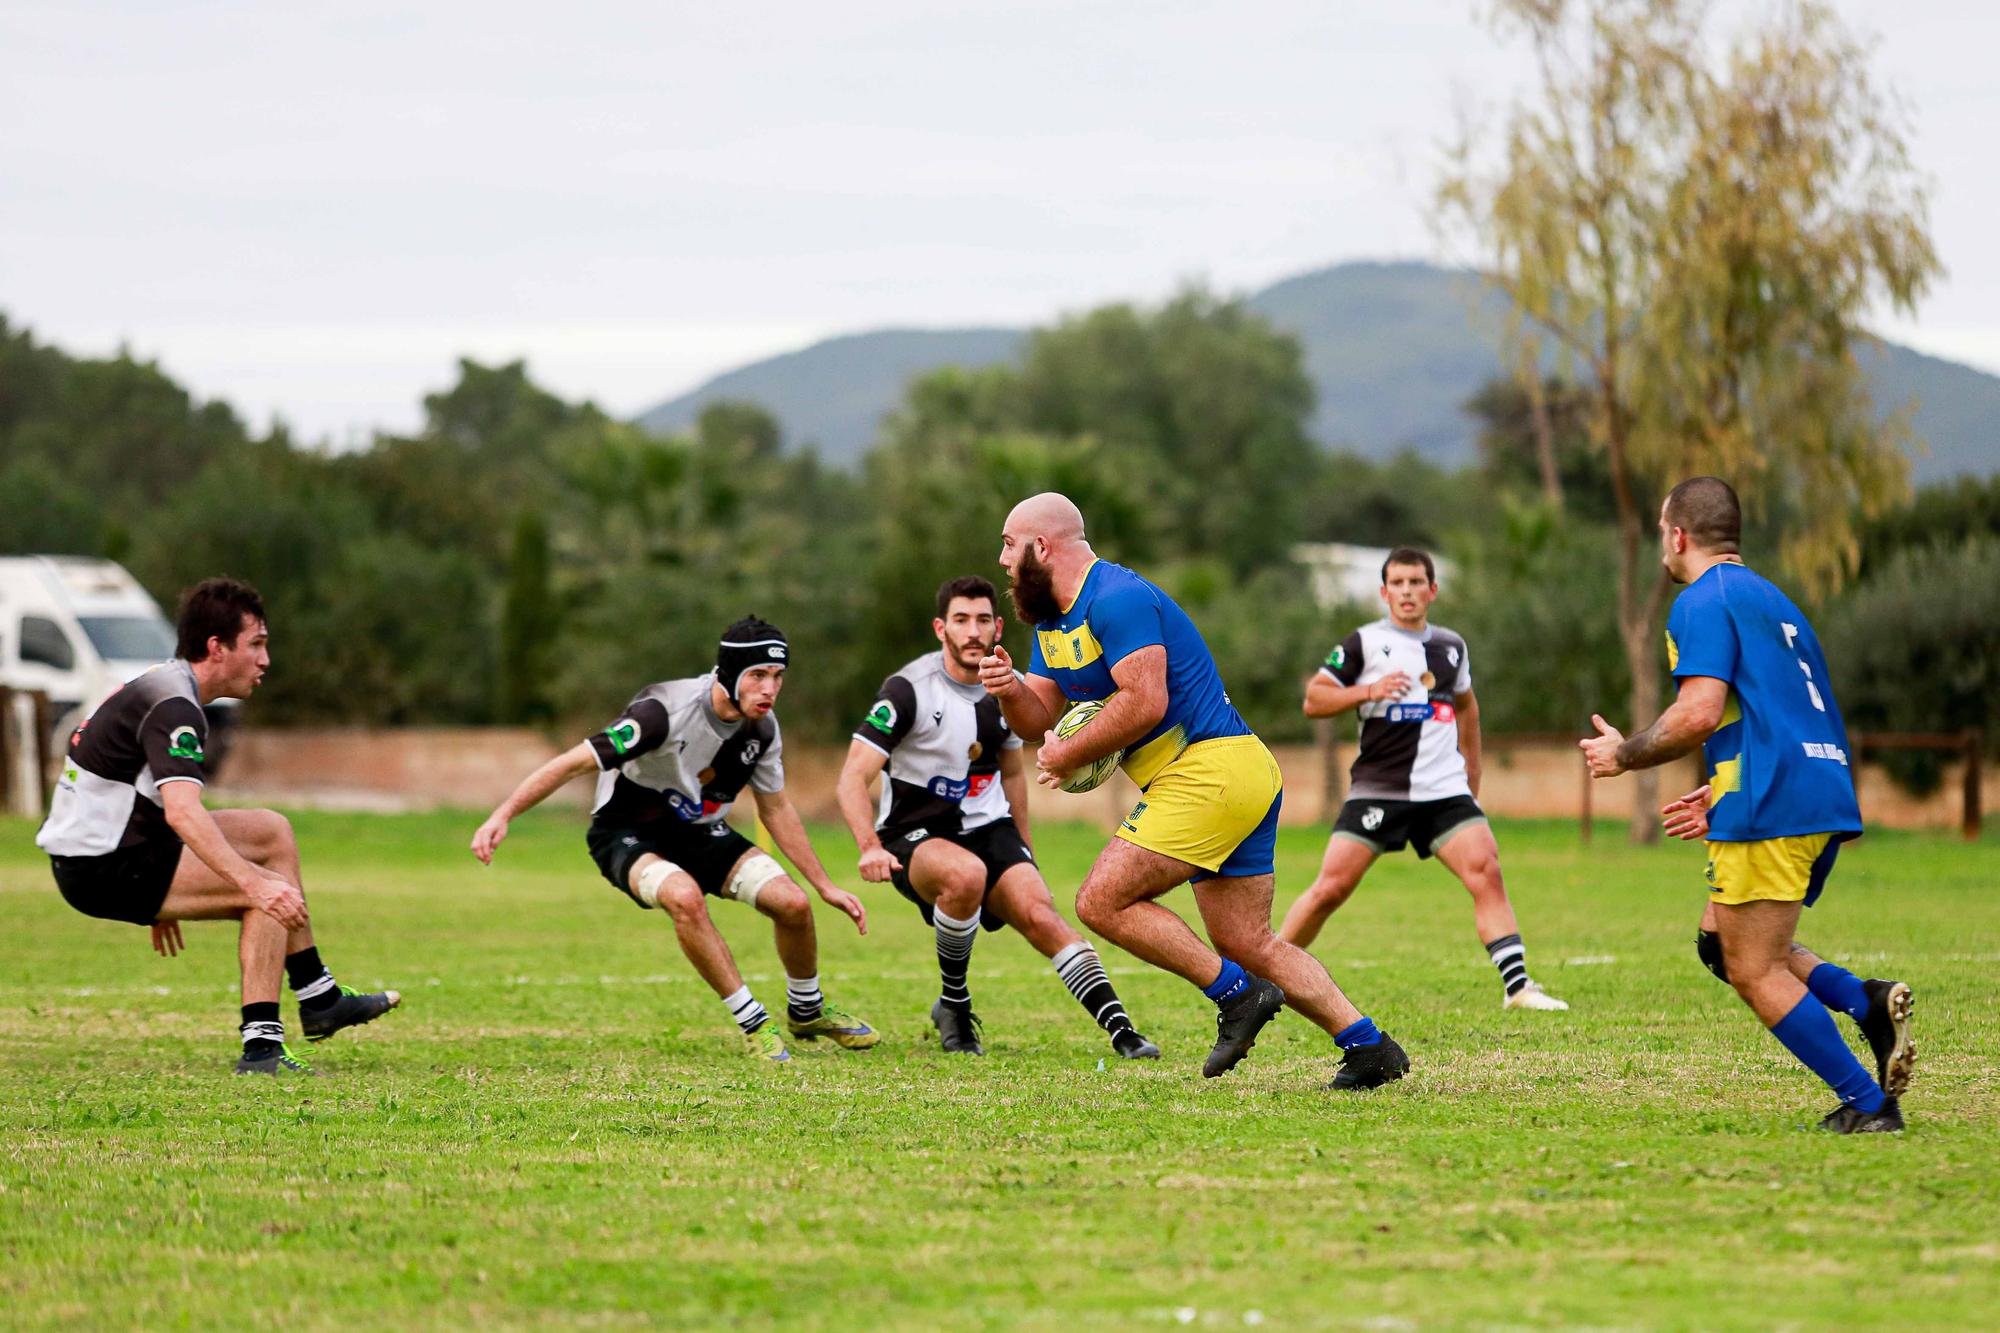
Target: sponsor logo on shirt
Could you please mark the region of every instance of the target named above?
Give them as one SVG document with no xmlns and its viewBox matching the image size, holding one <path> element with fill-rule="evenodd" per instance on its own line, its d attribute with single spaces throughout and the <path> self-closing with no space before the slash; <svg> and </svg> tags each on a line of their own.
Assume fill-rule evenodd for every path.
<svg viewBox="0 0 2000 1333">
<path fill-rule="evenodd" d="M 941 776 L 932 779 L 928 785 L 930 792 L 935 795 L 954 802 L 962 801 L 968 794 L 970 784 L 966 781 L 949 779 Z"/>
<path fill-rule="evenodd" d="M 1336 646 L 1329 654 L 1326 659 L 1325 665 L 1336 671 L 1344 667 L 1345 661 L 1345 655 L 1344 646 Z"/>
<path fill-rule="evenodd" d="M 1835 761 L 1843 766 L 1848 766 L 1848 758 L 1842 749 L 1834 743 L 1805 741 L 1802 745 L 1805 753 L 1810 757 Z"/>
<path fill-rule="evenodd" d="M 1433 719 L 1435 709 L 1441 707 L 1449 709 L 1449 705 L 1435 705 L 1428 703 L 1397 703 L 1389 706 L 1382 715 L 1388 721 L 1393 723 L 1408 722 L 1425 722 Z"/>
<path fill-rule="evenodd" d="M 662 793 L 669 807 L 677 818 L 685 822 L 694 822 L 700 819 L 704 812 L 704 803 L 696 800 L 676 790 L 668 789 Z"/>
<path fill-rule="evenodd" d="M 636 720 L 629 718 L 621 718 L 606 728 L 604 734 L 610 741 L 616 753 L 625 755 L 637 742 L 640 735 L 640 728 Z"/>
<path fill-rule="evenodd" d="M 194 728 L 184 725 L 174 729 L 169 736 L 169 748 L 168 753 L 172 757 L 201 763 L 204 757 L 201 742 Z"/>
<path fill-rule="evenodd" d="M 886 736 L 893 730 L 898 716 L 896 708 L 891 701 L 884 699 L 876 702 L 865 719 L 867 724 Z"/>
<path fill-rule="evenodd" d="M 977 798 L 984 795 L 992 787 L 996 775 L 990 773 L 977 775 L 970 778 L 967 794 L 967 798 Z"/>
</svg>

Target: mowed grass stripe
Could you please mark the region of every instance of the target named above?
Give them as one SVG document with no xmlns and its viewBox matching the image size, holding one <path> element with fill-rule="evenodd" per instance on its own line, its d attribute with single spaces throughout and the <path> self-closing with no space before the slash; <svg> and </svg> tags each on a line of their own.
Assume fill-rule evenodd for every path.
<svg viewBox="0 0 2000 1333">
<path fill-rule="evenodd" d="M 406 1010 L 311 1052 L 336 1079 L 276 1086 L 229 1079 L 235 1003 L 233 930 L 190 926 L 191 956 L 156 959 L 141 930 L 85 921 L 59 902 L 25 823 L 0 824 L 0 1322 L 19 1327 L 244 1326 L 1026 1326 L 1587 1326 L 1978 1325 L 2000 1304 L 1993 959 L 2000 954 L 1995 845 L 1878 834 L 1849 850 L 1803 936 L 1827 956 L 1916 985 L 1921 1059 L 1902 1140 L 1837 1140 L 1801 1131 L 1832 1103 L 1692 956 L 1702 890 L 1695 848 L 1578 847 L 1573 826 L 1502 824 L 1503 857 L 1537 977 L 1576 1006 L 1569 1015 L 1506 1014 L 1459 888 L 1435 864 L 1385 859 L 1315 949 L 1418 1063 L 1405 1084 L 1359 1098 L 1321 1092 L 1338 1056 L 1316 1028 L 1286 1014 L 1230 1078 L 1199 1079 L 1213 1012 L 1190 988 L 1106 947 L 1105 962 L 1140 1027 L 1167 1049 L 1157 1067 L 1119 1063 L 1047 966 L 1010 932 L 981 936 L 971 974 L 991 1053 L 983 1062 L 944 1058 L 929 1037 L 930 933 L 889 889 L 869 887 L 870 936 L 820 913 L 827 993 L 884 1030 L 878 1050 L 854 1055 L 806 1046 L 788 1069 L 740 1063 L 725 1012 L 680 960 L 665 922 L 629 906 L 594 874 L 573 817 L 523 818 L 491 870 L 464 851 L 476 817 L 440 816 L 296 816 L 324 953 L 345 982 L 403 988 Z M 782 977 L 761 919 L 723 903 L 715 914 L 766 1004 L 782 1004 Z M 1065 909 L 1103 834 L 1065 826 L 1042 831 L 1039 852 Z M 1280 840 L 1280 907 L 1311 878 L 1323 841 L 1304 829 Z M 814 831 L 836 876 L 854 884 L 844 836 Z"/>
</svg>

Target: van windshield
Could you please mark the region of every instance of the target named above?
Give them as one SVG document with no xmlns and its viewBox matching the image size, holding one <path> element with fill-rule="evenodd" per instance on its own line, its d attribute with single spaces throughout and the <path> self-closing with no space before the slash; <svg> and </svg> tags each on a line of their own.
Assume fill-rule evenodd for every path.
<svg viewBox="0 0 2000 1333">
<path fill-rule="evenodd" d="M 100 656 L 105 659 L 155 663 L 168 660 L 174 656 L 176 645 L 172 629 L 162 618 L 142 616 L 79 616 L 79 623 Z"/>
</svg>

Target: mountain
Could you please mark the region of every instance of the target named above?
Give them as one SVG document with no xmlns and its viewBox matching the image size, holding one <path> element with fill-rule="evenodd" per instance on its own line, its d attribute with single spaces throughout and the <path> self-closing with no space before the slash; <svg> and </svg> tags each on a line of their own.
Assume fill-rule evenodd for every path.
<svg viewBox="0 0 2000 1333">
<path fill-rule="evenodd" d="M 1460 407 L 1485 381 L 1501 372 L 1498 346 L 1505 304 L 1471 274 L 1417 262 L 1354 262 L 1288 278 L 1248 297 L 1248 305 L 1301 340 L 1306 368 L 1320 394 L 1312 431 L 1319 440 L 1379 458 L 1408 447 L 1444 465 L 1465 463 L 1474 456 L 1476 431 Z M 706 404 L 721 399 L 755 400 L 778 417 L 790 439 L 815 442 L 828 461 L 845 465 L 859 458 L 911 379 L 944 365 L 991 365 L 1017 356 L 1027 332 L 999 327 L 931 330 L 897 329 L 842 336 L 730 371 L 639 416 L 640 424 L 662 432 L 686 429 Z M 1891 343 L 1862 356 L 1876 402 L 1886 412 L 1915 399 L 1912 428 L 1930 447 L 1913 462 L 1918 483 L 2000 470 L 2000 377 Z"/>
</svg>

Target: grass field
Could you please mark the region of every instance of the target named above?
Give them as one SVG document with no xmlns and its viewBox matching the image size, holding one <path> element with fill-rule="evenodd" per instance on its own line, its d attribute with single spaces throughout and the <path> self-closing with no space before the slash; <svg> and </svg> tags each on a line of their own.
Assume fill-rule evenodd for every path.
<svg viewBox="0 0 2000 1333">
<path fill-rule="evenodd" d="M 1849 850 L 1804 937 L 1830 958 L 1915 985 L 1921 1057 L 1901 1138 L 1842 1139 L 1802 1131 L 1833 1104 L 1692 955 L 1702 891 L 1695 848 L 1578 847 L 1573 827 L 1505 825 L 1502 852 L 1537 976 L 1576 1007 L 1568 1015 L 1506 1014 L 1458 886 L 1407 856 L 1381 864 L 1317 948 L 1352 996 L 1410 1049 L 1416 1069 L 1402 1085 L 1355 1097 L 1320 1090 L 1336 1064 L 1330 1041 L 1295 1014 L 1283 1016 L 1231 1077 L 1200 1079 L 1214 1010 L 1187 986 L 1107 948 L 1104 958 L 1140 1026 L 1167 1049 L 1158 1066 L 1116 1062 L 1042 960 L 1010 933 L 980 939 L 972 975 L 989 1057 L 943 1058 L 924 1018 L 936 987 L 927 930 L 887 888 L 869 888 L 870 936 L 820 913 L 827 990 L 885 1032 L 872 1053 L 803 1052 L 788 1068 L 741 1063 L 725 1012 L 678 955 L 665 922 L 630 908 L 594 875 L 573 817 L 526 817 L 489 871 L 464 851 L 474 817 L 298 816 L 321 951 L 345 982 L 403 988 L 404 1010 L 313 1052 L 332 1080 L 231 1079 L 236 1014 L 233 926 L 189 927 L 190 955 L 155 958 L 143 930 L 84 920 L 60 903 L 24 823 L 0 823 L 0 1318 L 10 1327 L 894 1326 L 1962 1327 L 2000 1322 L 1999 847 L 1882 833 Z M 767 929 L 744 908 L 721 903 L 716 914 L 767 1004 L 784 999 Z M 1065 911 L 1100 834 L 1050 827 L 1041 848 Z M 1280 842 L 1281 905 L 1309 879 L 1321 839 L 1295 830 Z M 816 831 L 837 874 L 853 867 L 844 838 Z"/>
</svg>

